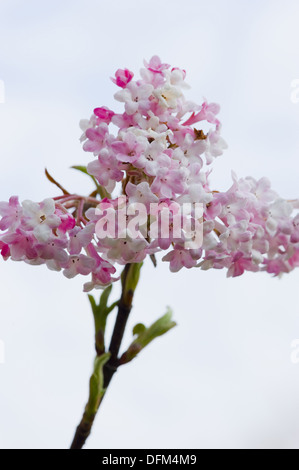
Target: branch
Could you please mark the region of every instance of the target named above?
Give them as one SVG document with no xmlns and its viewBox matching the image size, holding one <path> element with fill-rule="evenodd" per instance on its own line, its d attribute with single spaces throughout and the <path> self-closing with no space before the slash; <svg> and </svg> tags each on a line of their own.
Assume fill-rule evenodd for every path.
<svg viewBox="0 0 299 470">
<path fill-rule="evenodd" d="M 73 442 L 71 446 L 71 450 L 78 450 L 82 449 L 91 432 L 95 417 L 102 402 L 107 389 L 119 365 L 119 361 L 118 356 L 130 312 L 131 312 L 134 293 L 138 283 L 142 264 L 127 264 L 122 274 L 122 293 L 119 301 L 108 309 L 107 302 L 111 289 L 104 291 L 99 306 L 97 306 L 92 296 L 89 297 L 94 315 L 95 319 L 96 333 L 96 345 L 97 355 L 94 372 L 91 378 L 90 385 L 89 400 L 82 419 L 77 429 Z M 118 305 L 118 313 L 109 349 L 108 355 L 104 353 L 104 338 L 107 314 L 113 309 L 112 307 Z"/>
<path fill-rule="evenodd" d="M 51 176 L 46 167 L 45 169 L 45 174 L 47 178 L 51 183 L 55 185 L 62 191 L 64 195 L 70 195 L 70 193 Z"/>
</svg>

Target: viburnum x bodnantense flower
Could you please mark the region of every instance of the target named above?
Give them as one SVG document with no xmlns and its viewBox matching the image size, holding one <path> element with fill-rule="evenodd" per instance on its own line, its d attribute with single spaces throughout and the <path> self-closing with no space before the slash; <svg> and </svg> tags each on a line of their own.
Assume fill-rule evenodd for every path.
<svg viewBox="0 0 299 470">
<path fill-rule="evenodd" d="M 39 202 L 25 201 L 20 204 L 16 196 L 0 204 L 0 250 L 4 260 L 23 261 L 32 265 L 46 265 L 49 269 L 62 272 L 68 279 L 80 275 L 89 277 L 83 287 L 87 293 L 98 287 L 103 289 L 119 279 L 117 266 L 125 266 L 122 278 L 123 292 L 118 307 L 124 318 L 129 314 L 141 264 L 148 256 L 156 263 L 155 254 L 162 252 L 164 262 L 168 262 L 172 273 L 184 268 L 226 269 L 228 277 L 241 276 L 246 271 L 266 271 L 277 276 L 289 272 L 299 265 L 299 202 L 282 199 L 274 192 L 268 179 L 238 178 L 233 172 L 231 187 L 224 192 L 212 187 L 210 181 L 211 167 L 227 147 L 221 133 L 221 124 L 218 117 L 220 108 L 217 104 L 205 101 L 199 105 L 186 99 L 183 92 L 187 88 L 185 71 L 162 62 L 156 55 L 140 70 L 140 78 L 135 79 L 132 71 L 120 68 L 112 79 L 118 89 L 114 98 L 123 105 L 123 113 L 118 113 L 104 106 L 95 108 L 90 119 L 81 121 L 83 148 L 91 160 L 84 166 L 75 168 L 89 174 L 95 183 L 95 190 L 87 197 L 77 194 L 70 194 L 47 173 L 48 178 L 64 191 L 62 195 Z M 96 320 L 97 359 L 93 379 L 97 384 L 99 392 L 96 403 L 90 400 L 79 428 L 75 447 L 84 444 L 104 392 L 118 366 L 129 361 L 154 338 L 169 330 L 173 326 L 168 315 L 148 329 L 139 325 L 134 334 L 138 336 L 126 352 L 118 359 L 119 345 L 116 336 L 123 327 L 120 319 L 107 354 L 103 339 L 107 315 L 115 305 L 107 307 L 108 293 L 107 288 L 99 305 L 90 297 Z M 199 244 L 192 246 L 193 229 L 187 230 L 188 222 L 191 227 L 200 226 L 202 235 Z M 136 211 L 143 207 L 142 222 L 134 231 Z M 201 205 L 202 211 L 196 212 L 197 205 Z M 182 210 L 188 205 L 189 211 Z"/>
<path fill-rule="evenodd" d="M 148 231 L 133 240 L 128 237 L 97 239 L 96 225 L 102 215 L 95 210 L 100 201 L 97 195 L 86 197 L 68 194 L 36 203 L 25 201 L 20 205 L 16 197 L 0 204 L 1 253 L 4 259 L 21 260 L 34 265 L 46 264 L 49 269 L 60 270 L 68 277 L 78 275 L 91 276 L 91 281 L 85 284 L 86 291 L 107 285 L 116 280 L 115 264 L 139 263 L 149 256 L 167 249 L 163 261 L 169 262 L 171 271 L 192 267 L 226 269 L 229 276 L 238 276 L 247 271 L 266 271 L 276 275 L 293 270 L 299 262 L 298 216 L 293 212 L 299 203 L 281 199 L 272 189 L 266 177 L 258 181 L 250 177 L 239 179 L 234 173 L 232 187 L 226 192 L 215 191 L 210 185 L 209 178 L 213 161 L 222 154 L 227 145 L 221 135 L 221 125 L 218 118 L 219 106 L 205 101 L 200 105 L 187 101 L 184 96 L 186 72 L 163 63 L 155 55 L 141 70 L 141 78 L 134 81 L 134 74 L 128 70 L 118 70 L 113 81 L 120 88 L 114 98 L 124 104 L 124 112 L 120 114 L 103 106 L 95 109 L 90 120 L 81 121 L 83 149 L 92 154 L 93 159 L 87 166 L 88 173 L 94 177 L 103 200 L 117 211 L 118 198 L 125 196 L 127 205 L 140 201 L 149 209 L 150 203 L 163 204 L 164 210 L 172 204 L 169 214 L 170 219 L 175 205 L 200 203 L 204 204 L 202 245 L 199 250 L 186 249 L 184 233 L 164 244 L 148 236 L 152 224 L 156 222 L 152 216 L 148 222 Z M 208 125 L 210 129 L 205 133 L 202 129 Z"/>
</svg>

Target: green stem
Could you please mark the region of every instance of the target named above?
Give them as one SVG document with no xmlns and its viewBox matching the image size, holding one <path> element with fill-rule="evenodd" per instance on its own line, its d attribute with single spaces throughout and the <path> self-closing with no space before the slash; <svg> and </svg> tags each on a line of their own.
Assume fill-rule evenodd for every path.
<svg viewBox="0 0 299 470">
<path fill-rule="evenodd" d="M 117 302 L 118 308 L 118 312 L 108 354 L 104 353 L 104 338 L 106 322 L 101 321 L 95 314 L 96 336 L 96 345 L 97 355 L 93 374 L 90 380 L 90 386 L 89 399 L 82 419 L 77 429 L 71 448 L 73 450 L 79 450 L 83 448 L 90 434 L 96 415 L 103 400 L 104 396 L 111 381 L 120 364 L 118 356 L 127 323 L 132 307 L 133 296 L 138 283 L 142 264 L 127 264 L 122 274 L 122 293 L 119 302 Z M 94 315 L 96 311 L 96 307 L 91 300 Z"/>
</svg>

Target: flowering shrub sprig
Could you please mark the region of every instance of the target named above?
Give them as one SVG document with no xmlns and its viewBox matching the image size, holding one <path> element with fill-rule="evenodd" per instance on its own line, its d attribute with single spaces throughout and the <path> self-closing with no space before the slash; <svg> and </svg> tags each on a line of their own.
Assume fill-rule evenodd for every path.
<svg viewBox="0 0 299 470">
<path fill-rule="evenodd" d="M 151 239 L 145 234 L 133 240 L 128 232 L 119 239 L 111 238 L 97 239 L 95 227 L 101 216 L 95 211 L 100 199 L 67 194 L 38 204 L 30 201 L 19 203 L 16 197 L 0 204 L 1 223 L 0 247 L 3 258 L 21 261 L 34 265 L 46 264 L 49 269 L 63 272 L 66 277 L 71 278 L 79 274 L 86 276 L 91 274 L 91 281 L 85 284 L 85 291 L 104 286 L 116 280 L 114 264 L 139 263 L 156 252 L 170 249 L 162 260 L 169 263 L 171 271 L 176 272 L 182 268 L 201 267 L 201 269 L 226 268 L 229 276 L 239 276 L 246 270 L 254 272 L 264 270 L 275 275 L 290 271 L 299 264 L 299 216 L 294 214 L 294 203 L 279 198 L 265 178 L 257 181 L 250 177 L 239 179 L 233 174 L 233 186 L 226 192 L 213 191 L 209 183 L 210 166 L 215 158 L 223 154 L 226 144 L 220 133 L 219 106 L 208 102 L 198 105 L 185 99 L 184 94 L 186 71 L 162 63 L 156 55 L 141 70 L 141 79 L 133 80 L 133 73 L 126 69 L 117 71 L 112 81 L 120 88 L 114 98 L 124 104 L 124 113 L 118 114 L 105 107 L 96 108 L 90 120 L 81 121 L 83 148 L 96 158 L 86 166 L 88 173 L 93 176 L 107 197 L 103 200 L 116 210 L 119 197 L 125 197 L 125 204 L 144 203 L 148 208 L 151 203 L 158 203 L 171 214 L 184 203 L 200 203 L 204 204 L 203 243 L 199 249 L 186 249 L 184 236 L 173 238 L 171 232 L 167 239 Z M 111 196 L 114 190 L 120 188 L 123 195 Z M 202 128 L 203 123 L 211 128 L 205 133 Z M 151 219 L 147 232 L 156 221 Z"/>
<path fill-rule="evenodd" d="M 93 155 L 93 160 L 85 166 L 75 168 L 91 176 L 96 188 L 88 197 L 69 193 L 47 173 L 48 178 L 62 190 L 63 194 L 39 203 L 24 201 L 21 205 L 15 196 L 0 204 L 0 251 L 4 260 L 23 261 L 32 265 L 46 265 L 50 270 L 61 271 L 68 279 L 79 275 L 91 277 L 84 285 L 85 292 L 105 288 L 99 305 L 89 296 L 95 319 L 97 356 L 91 381 L 89 402 L 77 431 L 72 448 L 81 448 L 89 435 L 96 413 L 113 375 L 120 365 L 128 363 L 155 338 L 167 332 L 175 325 L 169 313 L 148 328 L 140 324 L 133 331 L 135 338 L 128 350 L 118 357 L 122 338 L 130 310 L 142 263 L 149 256 L 156 264 L 155 253 L 163 252 L 163 261 L 168 262 L 172 273 L 184 268 L 226 269 L 229 277 L 241 276 L 245 271 L 265 271 L 276 276 L 288 272 L 299 266 L 299 202 L 282 199 L 271 188 L 270 183 L 265 177 L 257 181 L 251 177 L 239 179 L 233 172 L 231 188 L 224 192 L 217 191 L 210 184 L 211 166 L 227 147 L 221 135 L 221 124 L 218 118 L 220 106 L 206 101 L 199 105 L 185 99 L 183 92 L 187 87 L 185 71 L 161 62 L 155 55 L 141 70 L 139 79 L 134 80 L 134 74 L 128 69 L 119 69 L 112 80 L 119 89 L 114 98 L 124 106 L 124 112 L 118 113 L 103 106 L 95 109 L 90 119 L 81 121 L 83 150 Z M 111 284 L 119 279 L 116 267 L 125 266 L 122 276 L 122 294 L 120 300 L 108 308 L 107 303 Z M 106 348 L 104 340 L 107 316 L 117 306 L 118 315 L 110 346 Z M 177 231 L 176 222 L 178 218 L 202 229 L 201 245 L 187 244 L 195 238 L 194 230 L 186 231 L 184 223 Z M 135 212 L 141 204 L 144 209 L 142 222 L 137 231 L 132 230 L 135 220 Z M 161 232 L 161 224 L 167 220 L 167 234 Z M 109 227 L 107 213 L 115 222 L 115 227 Z M 125 213 L 125 227 L 120 227 L 121 214 Z M 203 206 L 200 215 L 196 210 L 197 205 Z M 181 209 L 187 204 L 190 209 L 188 213 Z"/>
</svg>

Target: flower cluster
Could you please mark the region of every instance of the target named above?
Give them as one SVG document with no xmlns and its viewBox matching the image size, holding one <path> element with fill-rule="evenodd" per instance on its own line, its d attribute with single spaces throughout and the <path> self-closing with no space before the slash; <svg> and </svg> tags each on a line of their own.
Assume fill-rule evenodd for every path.
<svg viewBox="0 0 299 470">
<path fill-rule="evenodd" d="M 81 121 L 83 149 L 94 157 L 87 167 L 87 171 L 97 183 L 97 193 L 85 198 L 68 194 L 36 204 L 26 200 L 21 206 L 15 196 L 9 202 L 0 204 L 0 230 L 4 232 L 0 237 L 0 248 L 3 259 L 22 260 L 33 265 L 46 264 L 50 269 L 63 270 L 64 275 L 70 278 L 78 274 L 91 275 L 91 281 L 84 285 L 86 291 L 109 284 L 114 280 L 115 264 L 138 263 L 160 251 L 166 251 L 163 261 L 169 262 L 171 271 L 175 272 L 184 267 L 227 269 L 229 276 L 239 276 L 246 271 L 267 271 L 276 275 L 289 271 L 299 265 L 299 217 L 295 212 L 298 203 L 285 201 L 272 191 L 267 178 L 256 181 L 250 177 L 239 180 L 233 174 L 233 185 L 226 193 L 211 190 L 209 179 L 211 165 L 227 146 L 221 135 L 221 124 L 218 117 L 220 109 L 217 104 L 204 101 L 200 106 L 184 98 L 183 90 L 187 88 L 185 70 L 170 67 L 155 56 L 141 69 L 141 78 L 134 81 L 134 74 L 127 69 L 119 69 L 112 80 L 119 89 L 114 98 L 124 105 L 124 113 L 116 113 L 106 107 L 96 108 L 90 120 Z M 174 230 L 174 218 L 179 213 L 193 224 L 200 223 L 203 235 L 200 246 L 193 247 L 185 243 L 193 236 L 182 228 L 179 232 Z M 104 226 L 107 213 L 114 213 L 116 223 L 125 208 L 127 226 L 118 237 L 107 230 L 106 236 L 100 238 L 96 227 Z M 145 210 L 142 225 L 134 236 L 129 227 L 135 216 L 133 208 L 142 203 Z M 159 221 L 167 216 L 169 230 L 166 236 L 159 229 Z M 199 218 L 195 210 L 196 204 L 202 204 L 203 212 Z M 187 215 L 180 209 L 187 204 L 191 209 Z"/>
<path fill-rule="evenodd" d="M 5 232 L 0 238 L 0 248 L 2 256 L 6 260 L 10 258 L 15 261 L 23 261 L 32 265 L 40 265 L 45 264 L 50 270 L 59 271 L 63 270 L 63 274 L 68 278 L 72 278 L 79 274 L 84 275 L 92 274 L 92 282 L 85 285 L 85 290 L 89 291 L 96 286 L 108 285 L 112 280 L 111 276 L 116 272 L 115 268 L 111 264 L 100 257 L 92 243 L 95 227 L 92 223 L 85 226 L 79 222 L 82 215 L 82 206 L 80 197 L 76 218 L 64 207 L 68 205 L 64 197 L 64 205 L 51 199 L 47 199 L 39 204 L 29 201 L 24 201 L 21 206 L 17 197 L 11 197 L 8 203 L 4 202 L 0 203 L 0 214 L 2 218 L 0 222 L 0 230 Z M 86 254 L 81 254 L 84 249 Z"/>
<path fill-rule="evenodd" d="M 251 177 L 239 180 L 233 173 L 233 185 L 226 193 L 214 193 L 213 201 L 207 207 L 205 213 L 207 224 L 211 224 L 213 230 L 217 235 L 217 240 L 213 241 L 210 237 L 211 245 L 206 247 L 204 259 L 199 265 L 202 269 L 218 268 L 228 268 L 228 276 L 235 277 L 241 275 L 246 271 L 264 271 L 276 275 L 289 272 L 299 265 L 299 216 L 294 213 L 298 207 L 298 201 L 287 201 L 279 197 L 271 188 L 271 184 L 267 178 L 263 178 L 258 181 Z"/>
</svg>

